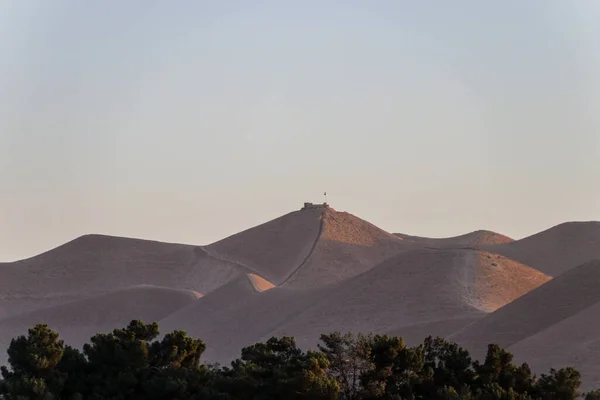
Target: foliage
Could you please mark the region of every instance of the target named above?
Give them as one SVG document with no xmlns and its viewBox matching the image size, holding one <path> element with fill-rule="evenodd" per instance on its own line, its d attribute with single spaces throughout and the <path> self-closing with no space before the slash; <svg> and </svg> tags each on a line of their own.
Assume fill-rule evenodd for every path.
<svg viewBox="0 0 600 400">
<path fill-rule="evenodd" d="M 225 367 L 201 364 L 201 357 L 206 348 L 202 340 L 189 337 L 182 331 L 169 332 L 161 338 L 157 323 L 146 324 L 135 319 L 127 327 L 93 336 L 81 351 L 66 345 L 47 325 L 37 325 L 28 331 L 28 335 L 13 339 L 8 349 L 8 367 L 1 367 L 0 398 L 10 400 L 38 399 L 149 400 L 167 399 L 214 400 L 334 399 L 355 400 L 387 399 L 468 400 L 571 400 L 583 395 L 588 400 L 600 400 L 600 390 L 580 394 L 581 376 L 574 368 L 553 369 L 537 378 L 526 364 L 514 365 L 512 354 L 494 344 L 489 344 L 484 362 L 472 360 L 468 352 L 456 344 L 440 338 L 427 337 L 419 346 L 408 347 L 400 337 L 384 335 L 343 334 L 336 332 L 321 335 L 318 351 L 305 351 L 297 347 L 293 337 L 274 338 L 241 349 L 241 357 Z"/>
</svg>

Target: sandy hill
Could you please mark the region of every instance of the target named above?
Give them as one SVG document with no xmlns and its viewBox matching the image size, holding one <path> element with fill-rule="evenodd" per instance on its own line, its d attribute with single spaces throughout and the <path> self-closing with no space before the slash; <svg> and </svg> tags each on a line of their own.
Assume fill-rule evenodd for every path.
<svg viewBox="0 0 600 400">
<path fill-rule="evenodd" d="M 409 341 L 423 339 L 421 326 L 429 326 L 430 334 L 445 335 L 464 326 L 472 320 L 491 312 L 548 281 L 549 277 L 533 269 L 500 256 L 475 250 L 444 250 L 422 249 L 403 252 L 360 275 L 328 289 L 327 297 L 277 329 L 276 334 L 295 334 L 300 331 L 304 339 L 313 340 L 322 332 L 334 330 L 373 332 L 398 332 Z"/>
<path fill-rule="evenodd" d="M 510 243 L 514 241 L 513 239 L 495 232 L 484 230 L 478 230 L 473 232 L 453 237 L 443 238 L 431 238 L 407 235 L 400 233 L 395 233 L 395 235 L 409 242 L 429 247 L 464 247 L 486 245 Z"/>
<path fill-rule="evenodd" d="M 600 265 L 588 261 L 600 258 L 600 222 L 563 224 L 519 241 L 488 231 L 478 231 L 452 238 L 435 239 L 388 233 L 354 215 L 323 206 L 293 212 L 204 247 L 89 234 L 38 256 L 17 262 L 0 264 L 0 346 L 38 322 L 47 323 L 74 345 L 80 345 L 95 333 L 123 326 L 132 319 L 159 320 L 162 332 L 180 328 L 208 343 L 205 360 L 223 362 L 239 355 L 240 348 L 275 335 L 294 335 L 301 346 L 314 347 L 321 333 L 335 331 L 383 332 L 401 335 L 412 345 L 430 334 L 449 337 L 477 352 L 484 351 L 488 342 L 497 342 L 532 360 L 534 366 L 546 367 L 551 362 L 578 362 L 590 377 L 597 372 L 592 365 L 598 339 L 594 331 L 594 312 L 600 308 Z M 560 351 L 548 352 L 553 343 L 561 343 Z"/>
<path fill-rule="evenodd" d="M 336 330 L 347 331 L 386 332 L 404 327 L 406 332 L 414 332 L 414 342 L 422 339 L 423 328 L 436 328 L 434 334 L 448 334 L 547 281 L 548 277 L 535 270 L 499 256 L 473 250 L 415 250 L 402 253 L 358 276 L 326 287 L 306 289 L 284 287 L 276 287 L 262 293 L 257 293 L 247 279 L 238 279 L 209 294 L 201 300 L 160 321 L 170 329 L 178 326 L 192 334 L 203 338 L 209 345 L 206 355 L 208 360 L 223 362 L 238 354 L 239 348 L 274 335 L 294 335 L 302 346 L 313 346 L 321 333 Z"/>
<path fill-rule="evenodd" d="M 321 286 L 338 282 L 358 275 L 372 268 L 388 258 L 413 247 L 394 235 L 384 231 L 372 224 L 346 212 L 338 212 L 333 209 L 329 208 L 323 212 L 321 222 L 321 233 L 311 253 L 282 284 L 289 287 L 303 288 Z"/>
<path fill-rule="evenodd" d="M 90 297 L 86 299 L 48 307 L 0 320 L 0 347 L 6 348 L 13 337 L 27 333 L 27 329 L 39 323 L 45 323 L 55 330 L 70 344 L 81 347 L 95 333 L 112 331 L 112 329 L 125 326 L 133 319 L 141 319 L 145 321 L 157 321 L 181 308 L 194 302 L 203 295 L 193 291 L 181 290 L 143 285 L 113 291 L 99 296 Z M 6 356 L 4 352 L 0 356 L 0 362 L 6 362 Z"/>
<path fill-rule="evenodd" d="M 570 222 L 561 224 L 544 231 L 520 240 L 504 244 L 481 246 L 485 249 L 505 256 L 535 268 L 551 276 L 556 276 L 586 262 L 600 258 L 600 222 Z"/>
<path fill-rule="evenodd" d="M 29 259 L 0 265 L 0 317 L 54 304 L 58 304 L 83 298 L 134 285 L 147 284 L 174 288 L 195 290 L 202 293 L 208 293 L 230 280 L 247 271 L 238 265 L 212 257 L 201 247 L 100 235 L 86 235 L 57 248 Z"/>
<path fill-rule="evenodd" d="M 207 361 L 227 362 L 238 356 L 242 347 L 252 344 L 271 332 L 286 321 L 293 318 L 311 305 L 318 303 L 326 294 L 325 289 L 309 289 L 301 290 L 273 287 L 266 281 L 262 279 L 264 291 L 258 291 L 251 275 L 239 277 L 205 296 L 198 301 L 170 315 L 159 322 L 162 331 L 167 332 L 174 329 L 181 329 L 204 340 L 208 346 L 203 358 Z"/>
<path fill-rule="evenodd" d="M 214 257 L 236 263 L 261 276 L 277 285 L 284 285 L 292 287 L 311 287 L 331 284 L 359 274 L 373 267 L 382 261 L 409 248 L 401 239 L 384 231 L 370 223 L 348 213 L 337 211 L 331 208 L 316 208 L 297 211 L 242 232 L 205 247 L 206 251 Z"/>
<path fill-rule="evenodd" d="M 568 318 L 561 321 L 540 332 L 525 339 L 510 347 L 509 350 L 514 353 L 517 360 L 521 362 L 527 362 L 533 370 L 539 373 L 547 371 L 551 368 L 559 368 L 569 366 L 574 366 L 581 372 L 583 384 L 582 391 L 597 389 L 600 381 L 600 365 L 598 361 L 600 357 L 600 327 L 597 321 L 600 313 L 600 301 L 593 305 Z"/>
<path fill-rule="evenodd" d="M 310 254 L 316 242 L 319 238 L 321 229 L 321 209 L 310 209 L 306 210 L 296 211 L 241 232 L 205 247 L 206 251 L 215 257 L 233 262 L 255 272 L 266 279 L 276 284 L 286 279 Z"/>
<path fill-rule="evenodd" d="M 565 273 L 510 303 L 451 336 L 450 339 L 454 340 L 472 350 L 476 356 L 482 356 L 488 343 L 496 343 L 504 347 L 512 346 L 600 302 L 600 261 L 595 261 L 575 268 Z"/>
</svg>

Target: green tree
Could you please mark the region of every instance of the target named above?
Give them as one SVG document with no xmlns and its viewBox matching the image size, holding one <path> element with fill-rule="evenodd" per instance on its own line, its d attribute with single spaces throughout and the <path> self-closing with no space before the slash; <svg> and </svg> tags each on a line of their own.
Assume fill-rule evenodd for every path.
<svg viewBox="0 0 600 400">
<path fill-rule="evenodd" d="M 581 377 L 578 371 L 571 367 L 557 369 L 551 368 L 548 374 L 542 374 L 538 381 L 538 395 L 545 400 L 573 400 L 580 396 L 579 388 L 581 385 Z"/>
<path fill-rule="evenodd" d="M 329 366 L 328 373 L 338 381 L 343 399 L 348 400 L 357 400 L 361 390 L 360 381 L 360 376 L 373 367 L 369 359 L 372 336 L 366 336 L 361 334 L 355 335 L 351 333 L 342 334 L 338 332 L 333 333 L 321 335 L 320 339 L 322 343 L 318 345 L 319 350 L 324 353 L 329 362 Z"/>
<path fill-rule="evenodd" d="M 0 393 L 7 399 L 36 399 L 47 400 L 55 398 L 55 394 L 61 390 L 61 384 L 64 378 L 57 368 L 65 350 L 64 343 L 56 332 L 52 331 L 47 325 L 39 324 L 28 330 L 28 336 L 20 336 L 12 340 L 7 351 L 10 370 L 4 366 L 1 367 L 2 383 L 0 387 Z"/>
<path fill-rule="evenodd" d="M 584 394 L 584 400 L 600 400 L 600 389 L 598 389 Z"/>
<path fill-rule="evenodd" d="M 241 358 L 232 362 L 231 367 L 224 370 L 220 386 L 223 392 L 227 393 L 236 399 L 327 399 L 336 399 L 340 388 L 335 380 L 326 375 L 326 369 L 330 366 L 324 353 L 310 351 L 305 353 L 296 346 L 294 337 L 270 338 L 266 343 L 258 343 L 243 349 Z"/>
<path fill-rule="evenodd" d="M 419 389 L 419 395 L 424 398 L 429 398 L 433 399 L 439 397 L 439 392 L 443 393 L 440 398 L 444 398 L 453 395 L 450 389 L 461 390 L 455 394 L 465 397 L 465 391 L 469 391 L 463 387 L 473 385 L 475 378 L 475 372 L 473 368 L 473 362 L 467 350 L 460 347 L 455 343 L 449 342 L 439 337 L 435 338 L 429 336 L 424 341 L 423 346 L 424 366 L 423 381 Z"/>
<path fill-rule="evenodd" d="M 422 380 L 424 360 L 423 346 L 408 348 L 400 337 L 393 337 L 386 335 L 374 335 L 370 350 L 370 360 L 373 365 L 373 369 L 364 373 L 361 379 L 364 390 L 364 398 L 371 399 L 382 398 L 391 399 L 395 398 L 408 400 L 418 398 L 415 390 Z"/>
</svg>

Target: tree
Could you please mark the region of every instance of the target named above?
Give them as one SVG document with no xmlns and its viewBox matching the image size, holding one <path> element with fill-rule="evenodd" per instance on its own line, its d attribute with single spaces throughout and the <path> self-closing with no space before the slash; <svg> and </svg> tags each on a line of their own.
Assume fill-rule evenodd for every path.
<svg viewBox="0 0 600 400">
<path fill-rule="evenodd" d="M 600 389 L 598 389 L 584 394 L 584 400 L 600 400 Z"/>
<path fill-rule="evenodd" d="M 335 379 L 328 377 L 326 371 L 330 364 L 323 353 L 310 351 L 306 353 L 296 347 L 294 337 L 270 338 L 266 343 L 258 343 L 243 349 L 241 358 L 232 362 L 231 367 L 223 371 L 224 380 L 221 381 L 221 389 L 236 399 L 336 399 L 340 389 Z"/>
<path fill-rule="evenodd" d="M 439 392 L 442 387 L 442 398 L 449 396 L 453 396 L 451 389 L 460 390 L 463 396 L 466 390 L 463 386 L 469 386 L 474 383 L 476 374 L 473 368 L 473 362 L 467 350 L 460 347 L 455 343 L 449 342 L 439 337 L 435 338 L 430 336 L 425 339 L 423 344 L 424 370 L 423 376 L 424 380 L 419 389 L 420 396 L 427 398 L 434 398 L 440 396 Z M 455 395 L 460 395 L 457 391 Z"/>
<path fill-rule="evenodd" d="M 10 370 L 4 366 L 1 367 L 2 383 L 0 387 L 0 393 L 7 399 L 32 399 L 49 400 L 55 398 L 55 394 L 61 390 L 61 385 L 64 378 L 56 367 L 60 362 L 65 351 L 64 342 L 59 339 L 59 335 L 46 325 L 39 324 L 28 330 L 28 336 L 20 336 L 12 340 L 8 349 L 8 362 L 10 366 Z"/>
<path fill-rule="evenodd" d="M 578 390 L 581 385 L 580 373 L 572 367 L 557 369 L 551 368 L 549 374 L 542 374 L 538 381 L 538 395 L 545 400 L 573 400 L 580 396 L 580 392 Z"/>
<path fill-rule="evenodd" d="M 385 398 L 414 399 L 416 395 L 415 390 L 417 386 L 422 380 L 424 361 L 423 346 L 408 348 L 404 343 L 402 338 L 385 335 L 375 335 L 372 341 L 369 358 L 373 365 L 373 369 L 364 373 L 361 379 L 365 391 L 364 397 L 368 399 Z"/>
<path fill-rule="evenodd" d="M 572 368 L 553 369 L 536 379 L 527 364 L 515 365 L 511 353 L 494 344 L 489 345 L 484 363 L 473 361 L 466 350 L 441 338 L 427 337 L 421 345 L 407 348 L 402 338 L 385 335 L 360 335 L 333 333 L 321 336 L 320 351 L 304 351 L 298 348 L 293 337 L 274 338 L 242 349 L 240 358 L 232 362 L 230 367 L 201 365 L 201 358 L 206 346 L 202 340 L 190 337 L 183 331 L 174 331 L 157 340 L 159 333 L 157 323 L 147 324 L 134 320 L 126 327 L 92 337 L 82 352 L 64 344 L 57 334 L 45 325 L 35 325 L 26 335 L 12 339 L 8 350 L 9 366 L 1 368 L 0 399 L 21 400 L 89 399 L 96 400 L 246 400 L 305 399 L 328 400 L 376 400 L 573 400 L 580 395 L 581 378 L 579 372 Z M 600 390 L 585 393 L 585 400 L 600 400 Z"/>
<path fill-rule="evenodd" d="M 361 389 L 360 380 L 361 375 L 373 367 L 369 359 L 372 336 L 367 336 L 360 334 L 356 335 L 349 333 L 343 335 L 337 331 L 333 333 L 321 335 L 320 339 L 322 343 L 318 345 L 319 350 L 324 353 L 329 362 L 328 374 L 338 381 L 343 398 L 347 400 L 354 400 L 358 398 Z"/>
</svg>

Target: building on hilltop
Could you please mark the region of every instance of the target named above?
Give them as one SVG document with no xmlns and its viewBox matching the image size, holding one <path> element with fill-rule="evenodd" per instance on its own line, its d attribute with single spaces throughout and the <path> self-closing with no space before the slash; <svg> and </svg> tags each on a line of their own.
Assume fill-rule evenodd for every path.
<svg viewBox="0 0 600 400">
<path fill-rule="evenodd" d="M 303 207 L 302 210 L 313 209 L 322 209 L 329 208 L 329 206 L 327 202 L 325 202 L 321 204 L 314 204 L 309 202 L 305 202 Z"/>
</svg>

